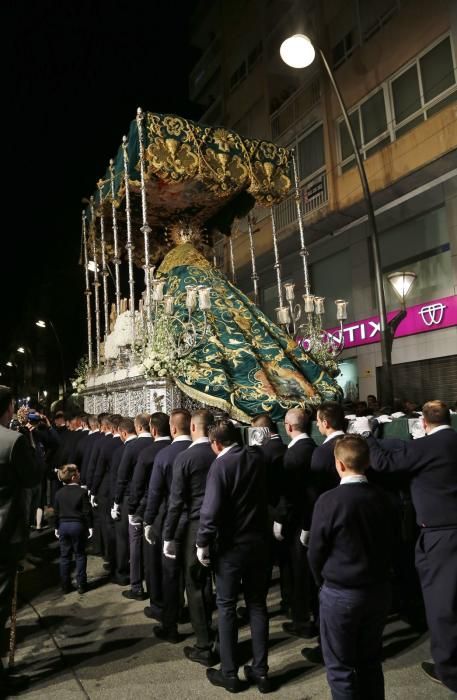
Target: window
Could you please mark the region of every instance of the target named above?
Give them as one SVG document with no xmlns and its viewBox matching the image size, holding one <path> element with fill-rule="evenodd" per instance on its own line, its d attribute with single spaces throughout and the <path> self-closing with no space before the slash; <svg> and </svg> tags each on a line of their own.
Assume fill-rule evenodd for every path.
<svg viewBox="0 0 457 700">
<path fill-rule="evenodd" d="M 351 29 L 337 44 L 335 44 L 332 49 L 332 56 L 333 68 L 336 69 L 346 61 L 352 54 L 356 46 L 354 38 L 354 33 Z"/>
<path fill-rule="evenodd" d="M 321 124 L 299 141 L 297 150 L 298 156 L 298 169 L 300 180 L 307 178 L 315 172 L 322 168 L 325 164 L 325 160 L 323 134 L 323 128 Z"/>
<path fill-rule="evenodd" d="M 360 28 L 362 41 L 365 41 L 375 34 L 390 18 L 398 10 L 398 4 L 397 0 L 359 0 L 358 5 L 360 24 Z"/>
<path fill-rule="evenodd" d="M 398 137 L 457 99 L 455 66 L 450 38 L 447 36 L 417 59 L 398 76 L 391 80 L 391 87 L 395 135 Z"/>
<path fill-rule="evenodd" d="M 246 78 L 246 63 L 244 60 L 233 73 L 230 77 L 230 89 L 233 90 Z"/>
<path fill-rule="evenodd" d="M 368 157 L 388 143 L 390 139 L 385 102 L 385 93 L 383 87 L 368 98 L 349 115 L 356 142 L 364 158 Z M 341 120 L 339 124 L 341 155 L 343 172 L 355 164 L 352 146 L 345 122 Z"/>
</svg>

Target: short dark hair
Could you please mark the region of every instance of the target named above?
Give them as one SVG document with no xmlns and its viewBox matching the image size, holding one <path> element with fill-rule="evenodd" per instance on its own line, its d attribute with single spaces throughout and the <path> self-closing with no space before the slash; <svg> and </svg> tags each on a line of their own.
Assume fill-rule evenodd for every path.
<svg viewBox="0 0 457 700">
<path fill-rule="evenodd" d="M 209 429 L 215 422 L 213 414 L 207 409 L 198 409 L 192 413 L 191 417 L 191 421 L 198 425 L 199 428 L 204 431 L 207 436 Z"/>
<path fill-rule="evenodd" d="M 267 413 L 260 413 L 253 416 L 251 420 L 251 426 L 258 427 L 265 427 L 269 429 L 273 433 L 277 433 L 277 424 L 272 420 L 271 416 Z"/>
<path fill-rule="evenodd" d="M 181 434 L 188 434 L 190 430 L 190 426 L 191 414 L 187 409 L 179 408 L 171 411 L 170 416 L 170 420 L 178 430 Z"/>
<path fill-rule="evenodd" d="M 232 421 L 223 418 L 222 420 L 216 421 L 214 425 L 210 427 L 208 434 L 211 443 L 212 442 L 217 441 L 225 447 L 238 442 L 238 432 Z"/>
<path fill-rule="evenodd" d="M 100 427 L 104 426 L 111 427 L 111 416 L 108 414 L 103 414 L 102 418 L 101 419 L 99 415 L 99 423 Z"/>
<path fill-rule="evenodd" d="M 334 455 L 340 461 L 349 469 L 358 473 L 363 474 L 369 465 L 369 449 L 368 444 L 364 438 L 359 435 L 350 434 L 339 437 L 335 442 Z"/>
<path fill-rule="evenodd" d="M 122 419 L 122 416 L 119 414 L 112 414 L 109 416 L 109 420 L 111 428 L 117 430 Z"/>
<path fill-rule="evenodd" d="M 75 475 L 79 473 L 77 465 L 73 464 L 68 464 L 61 467 L 58 472 L 59 479 L 64 483 L 70 483 L 72 479 Z"/>
<path fill-rule="evenodd" d="M 317 415 L 322 420 L 326 420 L 331 428 L 334 430 L 344 430 L 345 424 L 345 419 L 343 406 L 337 402 L 330 401 L 320 404 L 317 408 Z"/>
<path fill-rule="evenodd" d="M 65 415 L 63 411 L 57 411 L 54 416 L 54 420 L 59 419 L 64 419 L 65 421 Z"/>
<path fill-rule="evenodd" d="M 3 416 L 5 414 L 14 398 L 12 389 L 9 387 L 4 385 L 0 385 L 0 416 Z"/>
<path fill-rule="evenodd" d="M 440 400 L 432 400 L 425 403 L 422 408 L 423 416 L 429 425 L 451 425 L 451 420 L 450 411 L 446 403 Z"/>
<path fill-rule="evenodd" d="M 160 437 L 170 437 L 169 415 L 163 412 L 156 412 L 151 414 L 150 419 L 150 427 L 155 429 Z"/>
<path fill-rule="evenodd" d="M 135 434 L 135 428 L 134 421 L 130 418 L 126 417 L 128 418 L 122 418 L 119 423 L 118 430 L 127 432 L 129 434 Z"/>
<path fill-rule="evenodd" d="M 95 429 L 99 427 L 99 423 L 98 416 L 94 414 L 90 414 L 88 418 L 88 422 L 89 426 L 91 429 Z M 57 413 L 56 416 L 57 418 Z"/>
<path fill-rule="evenodd" d="M 136 414 L 134 421 L 136 426 L 138 426 L 143 430 L 149 432 L 150 427 L 149 424 L 150 418 L 150 414 L 145 413 L 141 413 L 137 415 Z"/>
<path fill-rule="evenodd" d="M 108 412 L 100 412 L 97 417 L 99 425 L 101 425 L 102 420 L 107 416 L 109 415 Z"/>
</svg>

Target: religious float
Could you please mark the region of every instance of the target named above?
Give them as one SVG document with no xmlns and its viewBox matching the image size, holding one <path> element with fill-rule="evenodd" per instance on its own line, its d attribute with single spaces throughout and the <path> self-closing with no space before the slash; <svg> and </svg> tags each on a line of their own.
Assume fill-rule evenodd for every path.
<svg viewBox="0 0 457 700">
<path fill-rule="evenodd" d="M 274 420 L 281 420 L 291 406 L 312 406 L 326 399 L 338 399 L 341 391 L 334 379 L 343 338 L 322 331 L 323 300 L 311 292 L 294 153 L 269 142 L 244 138 L 230 130 L 205 126 L 177 116 L 146 113 L 140 111 L 82 215 L 82 243 L 87 315 L 87 356 L 80 366 L 73 385 L 83 395 L 86 412 L 108 411 L 132 416 L 140 412 L 168 411 L 176 407 L 208 406 L 246 423 L 257 412 L 269 412 Z M 253 299 L 257 302 L 259 287 L 250 213 L 254 206 L 270 208 L 278 296 L 277 323 L 268 318 L 250 298 L 235 287 L 217 266 L 213 238 L 221 233 L 229 237 L 234 222 L 246 216 L 252 264 Z M 300 232 L 300 253 L 304 276 L 303 310 L 294 301 L 294 285 L 282 283 L 275 225 L 275 207 L 295 190 Z M 341 325 L 346 315 L 346 301 L 337 300 L 337 316 Z"/>
</svg>

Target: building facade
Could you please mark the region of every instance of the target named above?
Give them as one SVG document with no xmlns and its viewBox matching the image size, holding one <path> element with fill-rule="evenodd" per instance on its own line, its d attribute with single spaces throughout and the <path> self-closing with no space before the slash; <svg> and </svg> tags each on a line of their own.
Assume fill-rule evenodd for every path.
<svg viewBox="0 0 457 700">
<path fill-rule="evenodd" d="M 314 37 L 326 55 L 348 109 L 365 168 L 376 211 L 383 275 L 398 270 L 412 270 L 418 278 L 407 300 L 408 317 L 398 329 L 393 346 L 393 368 L 396 397 L 417 400 L 441 397 L 453 404 L 457 399 L 457 336 L 455 295 L 457 291 L 457 3 L 453 0 L 435 0 L 432 13 L 428 0 L 216 0 L 202 1 L 196 6 L 191 27 L 192 41 L 202 52 L 190 75 L 190 98 L 202 107 L 201 122 L 232 128 L 244 136 L 269 139 L 295 149 L 313 293 L 326 298 L 325 327 L 335 327 L 334 299 L 346 298 L 349 302 L 340 380 L 347 396 L 378 394 L 377 376 L 381 362 L 379 336 L 376 332 L 376 305 L 373 264 L 363 193 L 349 138 L 335 94 L 317 59 L 309 68 L 295 71 L 280 60 L 279 46 L 286 37 L 299 31 Z M 295 281 L 297 292 L 303 292 L 303 270 L 297 253 L 300 247 L 295 201 L 292 195 L 274 210 L 283 281 Z M 269 210 L 256 209 L 254 239 L 262 309 L 273 318 L 278 303 Z M 244 221 L 231 234 L 237 286 L 250 295 L 253 289 L 249 244 Z M 231 257 L 228 239 L 220 239 L 218 254 L 219 263 L 231 274 Z M 387 311 L 398 309 L 398 301 L 385 280 Z"/>
</svg>

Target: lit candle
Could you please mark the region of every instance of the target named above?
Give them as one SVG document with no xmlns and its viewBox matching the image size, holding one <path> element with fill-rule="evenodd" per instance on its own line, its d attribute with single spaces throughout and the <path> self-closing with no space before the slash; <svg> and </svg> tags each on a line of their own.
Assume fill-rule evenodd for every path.
<svg viewBox="0 0 457 700">
<path fill-rule="evenodd" d="M 290 322 L 290 317 L 289 308 L 287 307 L 278 307 L 274 310 L 276 310 L 277 316 L 277 321 L 279 325 L 289 324 Z"/>
<path fill-rule="evenodd" d="M 289 282 L 291 283 L 285 283 L 284 285 L 286 300 L 289 301 L 294 301 L 295 296 L 294 291 L 295 283 Z"/>
<path fill-rule="evenodd" d="M 325 312 L 325 308 L 324 304 L 325 298 L 323 297 L 315 297 L 314 299 L 315 309 L 315 313 L 318 315 L 323 315 Z"/>
<path fill-rule="evenodd" d="M 186 307 L 191 311 L 195 308 L 197 301 L 197 287 L 196 287 L 192 285 L 187 285 L 186 288 L 187 295 L 186 298 Z"/>
<path fill-rule="evenodd" d="M 337 320 L 346 320 L 347 318 L 347 307 L 348 303 L 347 301 L 342 299 L 337 299 L 339 300 L 335 300 L 335 302 L 337 309 Z"/>
<path fill-rule="evenodd" d="M 211 304 L 210 293 L 211 289 L 210 287 L 200 286 L 198 289 L 199 302 L 199 306 L 201 310 L 206 311 L 211 308 Z"/>
<path fill-rule="evenodd" d="M 172 295 L 170 294 L 166 294 L 163 299 L 164 303 L 164 310 L 167 315 L 172 316 L 174 312 L 174 299 Z"/>
<path fill-rule="evenodd" d="M 305 294 L 304 296 L 303 294 L 304 306 L 304 311 L 307 313 L 313 313 L 314 309 L 314 296 L 309 294 Z"/>
<path fill-rule="evenodd" d="M 163 290 L 165 283 L 165 281 L 159 280 L 154 280 L 153 283 L 153 301 L 159 302 L 163 300 Z"/>
</svg>

